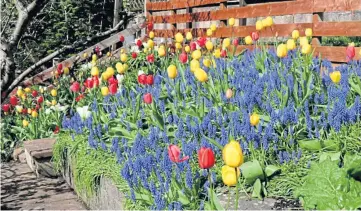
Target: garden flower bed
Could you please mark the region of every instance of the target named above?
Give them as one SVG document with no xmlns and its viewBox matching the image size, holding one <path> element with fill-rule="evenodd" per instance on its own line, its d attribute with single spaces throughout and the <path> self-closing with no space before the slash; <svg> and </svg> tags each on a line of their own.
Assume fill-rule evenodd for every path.
<svg viewBox="0 0 361 211">
<path fill-rule="evenodd" d="M 194 39 L 190 33 L 184 35 L 177 33 L 173 46 L 155 45 L 153 40 L 154 34 L 150 32 L 148 42 L 136 41 L 139 51 L 130 52 L 122 51 L 118 59 L 110 54 L 98 61 L 96 49 L 90 57 L 88 65 L 70 70 L 60 66 L 54 78 L 54 87 L 42 92 L 40 87 L 25 88 L 10 98 L 11 106 L 2 110 L 12 114 L 4 117 L 7 129 L 22 131 L 14 135 L 19 139 L 32 133 L 35 138 L 60 132 L 54 152 L 54 163 L 61 170 L 64 162 L 69 156 L 74 163 L 73 172 L 75 189 L 79 192 L 85 192 L 87 197 L 92 195 L 98 186 L 100 177 L 105 176 L 113 181 L 125 196 L 124 209 L 193 209 L 224 209 L 240 207 L 237 199 L 241 193 L 256 199 L 283 197 L 299 200 L 305 209 L 361 209 L 361 139 L 361 102 L 361 61 L 352 61 L 355 51 L 352 44 L 344 51 L 350 62 L 336 67 L 319 57 L 313 58 L 309 37 L 299 37 L 297 30 L 287 42 L 268 49 L 258 41 L 260 35 L 256 30 L 242 42 L 255 45 L 254 51 L 247 50 L 235 56 L 233 48 L 239 44 L 238 38 L 226 38 L 221 41 L 209 39 L 217 28 L 213 26 L 207 31 L 208 37 Z M 224 205 L 217 196 L 222 193 L 230 195 L 232 200 Z M 274 22 L 268 17 L 264 22 L 266 27 Z M 52 103 L 54 112 L 45 112 Z M 308 29 L 305 34 L 312 37 L 312 30 Z"/>
</svg>

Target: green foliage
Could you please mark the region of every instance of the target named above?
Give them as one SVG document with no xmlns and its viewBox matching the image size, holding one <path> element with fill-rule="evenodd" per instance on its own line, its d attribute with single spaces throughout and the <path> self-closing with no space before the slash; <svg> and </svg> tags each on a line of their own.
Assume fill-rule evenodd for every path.
<svg viewBox="0 0 361 211">
<path fill-rule="evenodd" d="M 338 161 L 332 161 L 328 159 L 320 163 L 313 163 L 310 171 L 305 180 L 305 182 L 302 187 L 298 188 L 295 193 L 296 197 L 301 197 L 305 209 L 334 210 L 344 209 L 353 210 L 361 208 L 361 183 L 350 176 L 347 171 L 348 169 L 346 165 L 342 168 L 339 168 Z"/>
<path fill-rule="evenodd" d="M 322 45 L 333 46 L 347 46 L 349 43 L 354 42 L 356 47 L 361 45 L 361 37 L 347 37 L 341 36 L 343 37 L 323 37 L 322 40 Z"/>
</svg>

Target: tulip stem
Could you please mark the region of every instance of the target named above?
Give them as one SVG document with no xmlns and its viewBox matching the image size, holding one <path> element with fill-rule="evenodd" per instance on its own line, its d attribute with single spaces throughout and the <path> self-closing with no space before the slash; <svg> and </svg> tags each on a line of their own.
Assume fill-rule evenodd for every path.
<svg viewBox="0 0 361 211">
<path fill-rule="evenodd" d="M 238 203 L 239 195 L 238 197 L 239 192 L 238 194 L 239 190 L 238 192 L 239 187 L 239 183 L 237 175 L 236 177 L 236 197 L 235 210 L 238 210 Z M 237 174 L 237 168 L 235 168 L 236 176 Z"/>
<path fill-rule="evenodd" d="M 211 207 L 213 207 L 214 206 L 213 201 L 213 191 L 211 179 L 211 173 L 209 169 L 207 169 L 208 175 L 209 184 L 210 188 L 210 197 L 209 195 L 210 199 Z"/>
</svg>

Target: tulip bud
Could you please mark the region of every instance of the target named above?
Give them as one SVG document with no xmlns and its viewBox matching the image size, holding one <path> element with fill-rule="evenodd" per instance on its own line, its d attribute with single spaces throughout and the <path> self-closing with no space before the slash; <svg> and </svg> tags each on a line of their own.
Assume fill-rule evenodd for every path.
<svg viewBox="0 0 361 211">
<path fill-rule="evenodd" d="M 251 34 L 252 40 L 256 42 L 257 40 L 258 42 L 259 37 L 259 33 L 257 32 L 252 32 Z"/>
<path fill-rule="evenodd" d="M 10 99 L 10 103 L 12 106 L 16 106 L 18 102 L 18 100 L 16 96 L 11 96 Z"/>
<path fill-rule="evenodd" d="M 255 113 L 251 115 L 250 118 L 250 124 L 253 126 L 257 126 L 260 120 L 260 118 L 258 114 Z"/>
<path fill-rule="evenodd" d="M 341 78 L 341 72 L 339 71 L 335 71 L 329 74 L 329 75 L 333 83 L 338 84 L 340 82 Z"/>
<path fill-rule="evenodd" d="M 208 169 L 213 167 L 215 163 L 215 157 L 214 153 L 211 148 L 201 147 L 201 148 L 198 152 L 198 157 L 199 167 L 203 169 Z"/>
<path fill-rule="evenodd" d="M 188 55 L 184 52 L 180 54 L 179 57 L 180 62 L 184 64 L 185 63 L 188 61 Z"/>
<path fill-rule="evenodd" d="M 120 35 L 119 40 L 120 42 L 124 42 L 125 40 L 125 39 L 123 35 Z"/>
<path fill-rule="evenodd" d="M 176 78 L 177 74 L 177 69 L 175 65 L 170 65 L 167 69 L 168 77 L 172 79 Z"/>
<path fill-rule="evenodd" d="M 233 45 L 236 46 L 240 45 L 239 44 L 239 41 L 236 37 L 233 41 Z"/>
<path fill-rule="evenodd" d="M 135 59 L 137 58 L 137 53 L 133 52 L 132 53 L 132 58 Z"/>
<path fill-rule="evenodd" d="M 232 140 L 227 144 L 225 145 L 222 151 L 222 157 L 226 165 L 230 167 L 236 168 L 243 164 L 244 160 L 243 153 L 241 148 L 239 142 L 235 141 L 236 140 Z"/>
<path fill-rule="evenodd" d="M 233 93 L 232 89 L 227 89 L 226 94 L 226 98 L 228 99 L 232 98 L 233 94 Z"/>
<path fill-rule="evenodd" d="M 153 103 L 152 102 L 152 95 L 150 93 L 146 93 L 143 97 L 143 99 L 144 103 L 149 104 Z"/>
</svg>

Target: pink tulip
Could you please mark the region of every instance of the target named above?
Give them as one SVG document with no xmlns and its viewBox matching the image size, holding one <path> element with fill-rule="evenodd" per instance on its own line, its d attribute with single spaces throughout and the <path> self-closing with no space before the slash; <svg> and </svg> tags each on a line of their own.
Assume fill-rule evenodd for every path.
<svg viewBox="0 0 361 211">
<path fill-rule="evenodd" d="M 185 161 L 189 159 L 189 156 L 184 156 L 186 157 L 180 158 L 180 156 L 181 152 L 179 147 L 176 145 L 169 145 L 168 148 L 168 154 L 171 161 L 176 163 L 180 163 Z"/>
</svg>

